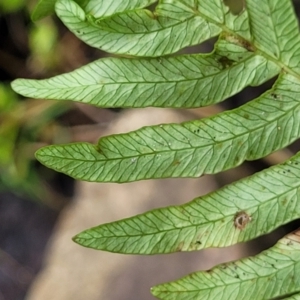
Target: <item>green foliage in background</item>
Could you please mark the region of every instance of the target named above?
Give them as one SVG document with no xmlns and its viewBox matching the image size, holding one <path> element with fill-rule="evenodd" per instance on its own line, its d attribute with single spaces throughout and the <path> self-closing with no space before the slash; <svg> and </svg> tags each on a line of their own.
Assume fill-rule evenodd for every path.
<svg viewBox="0 0 300 300">
<path fill-rule="evenodd" d="M 85 1 L 79 4 L 70 0 L 58 0 L 55 5 L 56 14 L 76 36 L 91 46 L 126 57 L 104 58 L 69 73 L 43 80 L 18 79 L 11 84 L 15 91 L 27 97 L 77 101 L 101 107 L 146 107 L 150 106 L 186 108 L 202 107 L 221 102 L 249 86 L 257 86 L 277 76 L 273 87 L 258 97 L 236 109 L 227 111 L 208 118 L 177 124 L 167 124 L 145 127 L 135 131 L 101 138 L 97 144 L 77 143 L 44 147 L 36 152 L 38 160 L 49 167 L 78 179 L 100 182 L 127 182 L 144 179 L 174 177 L 198 177 L 204 174 L 215 174 L 235 167 L 247 160 L 256 160 L 287 146 L 300 137 L 300 107 L 299 103 L 300 81 L 300 38 L 297 20 L 290 0 L 249 0 L 245 1 L 197 0 L 160 0 L 153 11 L 144 9 L 155 1 Z M 141 215 L 88 229 L 74 237 L 74 241 L 86 247 L 121 253 L 151 254 L 198 250 L 203 248 L 228 246 L 260 236 L 300 216 L 299 192 L 300 153 L 282 164 L 272 167 L 183 205 L 154 210 Z M 277 297 L 288 299 L 298 299 L 300 290 L 300 239 L 298 231 L 282 239 L 272 248 L 255 257 L 219 266 L 207 272 L 195 273 L 177 281 L 157 286 L 152 289 L 152 294 L 161 299 L 273 299 Z M 199 44 L 214 37 L 218 37 L 213 53 L 207 54 L 175 55 L 182 48 Z M 35 12 L 35 19 L 51 12 L 53 7 L 44 6 L 55 1 L 40 1 Z"/>
<path fill-rule="evenodd" d="M 49 188 L 42 179 L 36 168 L 35 158 L 33 154 L 39 147 L 55 139 L 57 128 L 61 136 L 61 127 L 55 119 L 68 110 L 70 106 L 62 102 L 48 102 L 32 99 L 21 99 L 11 88 L 9 84 L 4 82 L 0 82 L 0 142 L 1 146 L 0 157 L 0 191 L 10 191 L 35 200 L 43 201 L 50 205 L 53 197 L 53 195 Z M 26 71 L 41 74 L 44 70 L 55 69 L 59 63 L 59 54 L 57 53 L 58 35 L 53 20 L 43 20 L 37 27 L 34 23 L 23 31 L 28 34 L 29 46 L 29 56 L 27 60 Z M 26 15 L 29 4 L 28 1 L 23 0 L 7 1 L 0 1 L 0 14 L 3 23 L 7 22 L 8 30 L 14 30 L 10 17 L 19 11 L 20 15 Z M 5 47 L 0 51 L 10 59 L 12 60 L 7 63 L 14 66 L 9 74 L 10 76 L 19 71 L 21 60 L 13 52 L 9 53 Z M 15 37 L 10 46 L 18 47 L 18 39 Z M 17 28 L 23 28 L 22 23 Z"/>
<path fill-rule="evenodd" d="M 33 199 L 40 200 L 50 203 L 51 196 L 50 192 L 42 181 L 35 167 L 33 152 L 42 145 L 39 142 L 41 135 L 45 139 L 46 135 L 52 140 L 54 133 L 55 118 L 69 108 L 63 103 L 55 102 L 49 103 L 32 100 L 21 101 L 8 85 L 0 84 L 0 117 L 1 121 L 0 134 L 0 142 L 1 146 L 0 157 L 0 191 L 10 190 L 21 195 L 27 195 Z"/>
</svg>

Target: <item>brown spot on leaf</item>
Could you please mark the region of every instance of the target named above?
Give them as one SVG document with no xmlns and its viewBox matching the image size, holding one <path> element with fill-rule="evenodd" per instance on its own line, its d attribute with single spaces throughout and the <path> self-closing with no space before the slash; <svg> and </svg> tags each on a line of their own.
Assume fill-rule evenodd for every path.
<svg viewBox="0 0 300 300">
<path fill-rule="evenodd" d="M 220 64 L 221 64 L 224 69 L 230 67 L 234 62 L 234 61 L 224 56 L 223 56 L 218 59 L 218 60 Z"/>
<path fill-rule="evenodd" d="M 223 36 L 222 37 L 229 42 L 244 48 L 248 51 L 250 52 L 254 52 L 255 50 L 255 46 L 253 45 L 248 41 L 240 37 L 234 36 L 230 34 L 223 34 Z"/>
<path fill-rule="evenodd" d="M 236 228 L 241 230 L 245 228 L 248 223 L 251 222 L 252 218 L 244 211 L 241 211 L 237 213 L 234 218 L 234 225 Z"/>
<path fill-rule="evenodd" d="M 180 163 L 181 162 L 177 160 L 173 162 L 172 165 L 175 166 L 179 165 Z"/>
</svg>

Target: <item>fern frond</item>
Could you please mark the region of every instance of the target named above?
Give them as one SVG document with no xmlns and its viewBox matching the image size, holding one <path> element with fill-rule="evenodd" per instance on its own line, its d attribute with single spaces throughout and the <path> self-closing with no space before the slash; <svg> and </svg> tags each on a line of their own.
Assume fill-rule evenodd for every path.
<svg viewBox="0 0 300 300">
<path fill-rule="evenodd" d="M 298 218 L 300 214 L 299 190 L 300 186 L 300 153 L 283 164 L 275 166 L 225 187 L 202 197 L 197 198 L 189 203 L 183 205 L 163 208 L 155 210 L 127 219 L 98 226 L 87 230 L 74 237 L 74 241 L 86 247 L 113 252 L 136 254 L 152 254 L 199 250 L 204 248 L 229 246 L 240 242 L 244 242 L 267 233 L 281 225 Z"/>
<path fill-rule="evenodd" d="M 245 300 L 262 299 L 274 299 L 280 296 L 286 295 L 300 291 L 300 258 L 299 254 L 300 248 L 300 234 L 299 230 L 288 235 L 282 239 L 272 248 L 263 252 L 255 257 L 247 258 L 239 261 L 221 265 L 209 271 L 199 272 L 191 274 L 177 281 L 156 286 L 152 289 L 152 293 L 159 299 L 167 300 L 182 299 L 196 300 L 197 299 L 241 299 Z M 299 295 L 294 295 L 290 299 L 299 299 Z"/>
<path fill-rule="evenodd" d="M 196 177 L 206 174 L 214 174 L 237 166 L 246 160 L 256 160 L 289 145 L 300 137 L 300 38 L 297 20 L 290 0 L 248 0 L 234 15 L 222 0 L 160 0 L 153 12 L 145 8 L 156 1 L 147 0 L 122 1 L 85 1 L 79 4 L 71 0 L 58 0 L 55 6 L 57 15 L 74 34 L 89 45 L 112 53 L 130 55 L 135 57 L 101 59 L 70 73 L 43 80 L 18 79 L 12 83 L 14 90 L 27 97 L 78 101 L 101 107 L 144 107 L 148 106 L 186 108 L 201 107 L 221 102 L 249 86 L 258 86 L 271 78 L 278 77 L 271 89 L 240 107 L 205 119 L 176 124 L 166 124 L 145 127 L 132 132 L 104 137 L 95 145 L 84 143 L 48 146 L 37 151 L 36 156 L 46 166 L 82 180 L 102 182 L 127 182 L 144 179 L 174 177 Z M 91 228 L 77 235 L 74 240 L 83 246 L 114 252 L 148 254 L 198 250 L 210 247 L 222 247 L 250 240 L 300 216 L 299 198 L 300 153 L 285 163 L 268 169 L 183 205 L 154 210 L 131 218 Z M 273 299 L 280 296 L 289 299 L 299 299 L 300 285 L 299 231 L 279 241 L 276 246 L 255 257 L 218 267 L 210 272 L 195 273 L 176 282 L 154 287 L 153 294 L 161 299 L 220 299 L 221 292 L 224 299 Z M 188 46 L 196 45 L 218 36 L 213 53 L 168 56 Z M 37 10 L 36 17 L 49 13 L 52 9 L 41 6 Z"/>
</svg>

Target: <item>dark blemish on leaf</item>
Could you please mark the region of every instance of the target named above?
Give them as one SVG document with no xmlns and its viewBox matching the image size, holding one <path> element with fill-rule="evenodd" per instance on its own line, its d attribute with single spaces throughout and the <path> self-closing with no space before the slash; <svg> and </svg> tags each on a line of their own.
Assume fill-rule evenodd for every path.
<svg viewBox="0 0 300 300">
<path fill-rule="evenodd" d="M 250 52 L 254 52 L 255 50 L 255 49 L 251 43 L 245 40 L 241 41 L 241 44 L 244 48 Z"/>
<path fill-rule="evenodd" d="M 221 64 L 224 69 L 230 67 L 234 62 L 234 61 L 224 56 L 223 56 L 219 58 L 218 61 Z"/>
<path fill-rule="evenodd" d="M 245 228 L 248 223 L 251 222 L 252 218 L 252 217 L 248 215 L 245 211 L 239 211 L 234 217 L 234 225 L 236 228 L 241 230 Z"/>
<path fill-rule="evenodd" d="M 240 37 L 239 38 L 230 34 L 224 34 L 223 36 L 225 40 L 229 42 L 244 48 L 248 51 L 250 52 L 254 52 L 255 51 L 255 47 L 248 41 Z"/>
<path fill-rule="evenodd" d="M 239 275 L 235 275 L 235 278 L 239 279 L 241 277 Z"/>
<path fill-rule="evenodd" d="M 203 243 L 200 241 L 196 241 L 196 243 L 197 245 L 201 245 Z"/>
<path fill-rule="evenodd" d="M 244 114 L 244 118 L 247 119 L 249 119 L 249 114 Z"/>
<path fill-rule="evenodd" d="M 271 93 L 271 96 L 275 99 L 281 99 L 281 96 L 275 93 Z"/>
</svg>

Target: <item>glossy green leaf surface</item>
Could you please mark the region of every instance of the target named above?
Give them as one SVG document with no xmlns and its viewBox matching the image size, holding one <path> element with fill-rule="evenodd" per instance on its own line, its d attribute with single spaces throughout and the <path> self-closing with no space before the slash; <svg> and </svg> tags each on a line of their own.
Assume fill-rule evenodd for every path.
<svg viewBox="0 0 300 300">
<path fill-rule="evenodd" d="M 187 299 L 191 300 L 222 299 L 237 299 L 250 300 L 277 299 L 277 297 L 282 296 L 299 291 L 300 283 L 300 258 L 299 254 L 300 248 L 300 230 L 288 235 L 282 239 L 272 248 L 263 252 L 255 257 L 251 257 L 238 261 L 221 265 L 211 270 L 191 274 L 177 281 L 172 282 L 156 286 L 152 290 L 153 295 L 159 299 L 168 300 L 175 300 Z"/>
<path fill-rule="evenodd" d="M 103 225 L 89 229 L 77 235 L 74 239 L 77 243 L 90 248 L 122 253 L 151 254 L 198 250 L 211 247 L 222 247 L 246 241 L 271 231 L 281 225 L 297 218 L 300 214 L 299 192 L 300 188 L 300 153 L 285 163 L 268 169 L 220 189 L 205 196 L 197 198 L 191 202 L 184 205 L 164 208 L 155 210 L 127 219 Z"/>
</svg>

